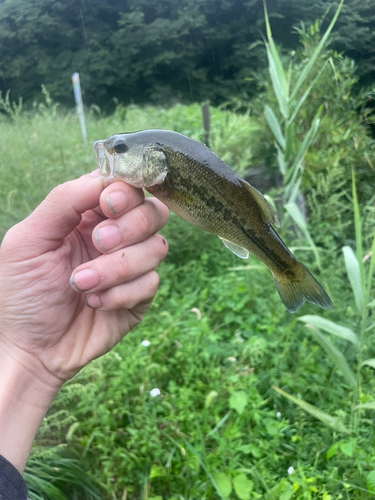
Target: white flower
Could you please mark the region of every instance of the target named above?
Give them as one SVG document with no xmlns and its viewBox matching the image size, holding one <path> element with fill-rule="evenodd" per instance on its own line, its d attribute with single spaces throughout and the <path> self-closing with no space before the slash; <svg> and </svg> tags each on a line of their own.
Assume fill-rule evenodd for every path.
<svg viewBox="0 0 375 500">
<path fill-rule="evenodd" d="M 293 467 L 291 465 L 288 469 L 288 471 L 287 471 L 289 475 L 293 474 L 295 471 Z"/>
<path fill-rule="evenodd" d="M 231 356 L 227 358 L 227 361 L 234 362 L 238 361 L 237 360 L 236 357 L 232 356 Z"/>
<path fill-rule="evenodd" d="M 147 347 L 150 345 L 150 341 L 148 340 L 143 340 L 141 343 L 142 346 Z"/>
<path fill-rule="evenodd" d="M 154 388 L 150 391 L 150 395 L 153 397 L 156 397 L 160 395 L 161 393 L 161 392 L 158 388 Z"/>
<path fill-rule="evenodd" d="M 279 420 L 281 417 L 281 413 L 280 412 L 276 412 L 276 415 Z"/>
</svg>

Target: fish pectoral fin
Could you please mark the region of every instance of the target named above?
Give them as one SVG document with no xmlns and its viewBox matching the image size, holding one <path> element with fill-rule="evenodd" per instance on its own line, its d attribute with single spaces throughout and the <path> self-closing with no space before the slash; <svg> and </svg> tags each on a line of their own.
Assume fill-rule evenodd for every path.
<svg viewBox="0 0 375 500">
<path fill-rule="evenodd" d="M 225 246 L 232 252 L 239 257 L 243 259 L 247 259 L 249 256 L 249 251 L 243 247 L 240 246 L 223 238 L 219 237 Z"/>
<path fill-rule="evenodd" d="M 265 221 L 275 226 L 276 227 L 280 227 L 280 223 L 276 214 L 273 209 L 261 193 L 247 182 L 243 179 L 239 179 L 242 185 L 256 202 L 261 209 L 265 217 Z"/>
</svg>

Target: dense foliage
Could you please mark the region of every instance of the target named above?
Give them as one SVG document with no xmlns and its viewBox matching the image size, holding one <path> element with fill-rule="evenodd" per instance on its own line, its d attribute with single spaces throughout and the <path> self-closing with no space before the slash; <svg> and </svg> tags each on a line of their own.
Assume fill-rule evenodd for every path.
<svg viewBox="0 0 375 500">
<path fill-rule="evenodd" d="M 294 252 L 314 273 L 333 299 L 334 309 L 325 312 L 307 303 L 295 316 L 288 314 L 279 300 L 268 270 L 254 258 L 241 262 L 216 239 L 172 215 L 163 232 L 170 244 L 169 256 L 159 269 L 161 288 L 144 322 L 110 353 L 88 366 L 61 390 L 41 428 L 25 473 L 32 500 L 100 499 L 143 500 L 254 500 L 314 500 L 367 499 L 375 496 L 375 466 L 373 413 L 375 409 L 374 289 L 375 247 L 374 142 L 370 135 L 366 106 L 373 94 L 352 92 L 357 80 L 353 61 L 320 45 L 320 23 L 298 30 L 303 45 L 282 59 L 268 37 L 269 62 L 278 68 L 270 80 L 265 69 L 254 81 L 257 99 L 231 100 L 230 108 L 241 106 L 242 114 L 212 107 L 210 147 L 241 175 L 252 165 L 263 163 L 265 172 L 283 170 L 283 187 L 270 192 L 282 216 L 289 173 L 301 158 L 302 166 L 298 186 L 307 199 L 308 230 L 284 223 L 281 236 Z M 82 144 L 76 115 L 60 109 L 43 86 L 43 101 L 30 112 L 8 98 L 0 100 L 0 176 L 0 197 L 6 201 L 0 209 L 0 234 L 31 211 L 54 185 L 94 168 L 92 146 Z M 171 129 L 203 141 L 204 137 L 200 105 L 177 105 L 170 108 L 118 106 L 111 117 L 102 116 L 98 107 L 92 107 L 87 118 L 90 142 L 123 130 L 129 131 L 155 127 Z M 314 54 L 319 55 L 317 62 L 307 71 Z M 287 77 L 280 68 L 289 66 Z"/>
<path fill-rule="evenodd" d="M 80 71 L 86 104 L 95 103 L 106 109 L 114 96 L 126 104 L 149 102 L 166 103 L 209 100 L 217 104 L 234 97 L 255 92 L 253 78 L 264 66 L 264 53 L 259 46 L 250 51 L 248 47 L 265 33 L 262 0 L 113 0 L 109 2 L 97 0 L 0 0 L 0 91 L 11 89 L 13 98 L 23 97 L 28 102 L 39 96 L 40 85 L 45 83 L 54 98 L 68 105 L 73 104 L 70 80 L 73 71 Z M 369 83 L 375 68 L 375 57 L 372 49 L 375 43 L 375 0 L 346 0 L 334 32 L 336 50 L 344 51 L 358 63 L 360 79 Z M 301 0 L 271 0 L 267 3 L 271 18 L 277 19 L 274 28 L 275 41 L 288 48 L 296 48 L 298 38 L 292 28 L 302 21 L 306 24 L 323 16 L 328 6 L 332 7 L 325 24 L 337 6 L 337 2 Z"/>
<path fill-rule="evenodd" d="M 267 269 L 254 259 L 239 261 L 213 236 L 201 232 L 173 215 L 163 232 L 170 244 L 170 253 L 160 269 L 161 287 L 153 306 L 142 325 L 132 332 L 113 352 L 91 364 L 61 390 L 42 426 L 26 474 L 32 499 L 173 499 L 325 499 L 353 498 L 364 500 L 375 494 L 375 436 L 372 419 L 375 390 L 372 367 L 364 366 L 358 371 L 360 394 L 347 372 L 341 370 L 297 317 L 319 314 L 319 310 L 308 304 L 294 317 L 286 312 L 278 297 Z M 95 168 L 91 145 L 82 145 L 76 116 L 59 110 L 44 91 L 46 102 L 32 113 L 4 104 L 10 118 L 0 120 L 1 175 L 0 196 L 7 201 L 0 214 L 1 232 L 28 213 L 55 184 Z M 324 208 L 309 230 L 321 250 L 322 272 L 318 273 L 311 253 L 295 235 L 284 232 L 285 241 L 297 248 L 295 252 L 319 278 L 333 299 L 335 309 L 324 312 L 324 317 L 358 332 L 358 315 L 344 267 L 341 246 L 355 241 L 354 231 L 340 232 L 335 206 L 326 218 Z M 107 136 L 119 130 L 135 130 L 150 127 L 169 128 L 203 140 L 200 106 L 177 106 L 172 109 L 119 107 L 111 118 L 88 116 L 89 141 Z M 266 129 L 262 116 L 237 115 L 212 108 L 212 148 L 241 173 L 259 154 L 259 139 Z M 345 352 L 346 364 L 354 371 L 362 359 L 375 357 L 372 303 L 359 346 L 341 338 L 330 337 L 336 350 Z M 342 223 L 352 226 L 351 189 L 345 170 L 336 169 L 334 175 L 340 190 L 340 203 L 345 206 Z M 325 424 L 272 389 L 272 385 L 314 405 L 333 420 Z M 323 164 L 328 151 L 319 145 L 330 128 L 327 124 L 311 147 L 308 166 Z M 334 142 L 340 159 L 355 148 L 346 128 L 338 128 Z M 364 240 L 364 255 L 368 255 L 375 214 L 372 201 L 361 202 L 362 221 L 372 219 L 372 229 Z M 332 116 L 326 115 L 327 122 L 340 116 L 356 130 L 358 115 L 351 115 L 351 101 Z M 360 136 L 367 143 L 362 153 L 373 159 L 373 146 L 364 128 Z M 359 172 L 369 162 L 360 158 L 357 163 Z M 157 387 L 162 394 L 152 398 L 151 390 Z M 370 406 L 355 410 L 357 403 Z M 328 166 L 320 175 L 330 175 Z"/>
</svg>

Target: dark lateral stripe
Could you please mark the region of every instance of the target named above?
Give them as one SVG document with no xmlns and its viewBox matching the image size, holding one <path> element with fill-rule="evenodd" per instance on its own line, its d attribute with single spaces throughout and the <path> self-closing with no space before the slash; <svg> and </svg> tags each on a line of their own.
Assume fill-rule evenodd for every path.
<svg viewBox="0 0 375 500">
<path fill-rule="evenodd" d="M 275 251 L 267 245 L 265 240 L 244 227 L 237 215 L 228 207 L 224 206 L 222 202 L 199 185 L 192 176 L 185 176 L 181 175 L 181 170 L 173 168 L 168 176 L 171 187 L 179 188 L 179 186 L 183 186 L 183 190 L 192 193 L 194 197 L 198 197 L 206 206 L 216 211 L 222 215 L 224 221 L 232 223 L 236 227 L 263 253 L 267 256 L 267 257 L 280 271 L 285 272 L 289 271 L 291 273 L 289 264 L 280 257 L 279 253 Z M 278 244 L 289 256 L 289 251 L 278 237 L 275 231 L 275 244 Z M 198 170 L 202 169 L 201 165 L 193 160 L 189 158 L 188 163 L 195 163 Z M 269 238 L 272 238 L 271 233 Z"/>
</svg>

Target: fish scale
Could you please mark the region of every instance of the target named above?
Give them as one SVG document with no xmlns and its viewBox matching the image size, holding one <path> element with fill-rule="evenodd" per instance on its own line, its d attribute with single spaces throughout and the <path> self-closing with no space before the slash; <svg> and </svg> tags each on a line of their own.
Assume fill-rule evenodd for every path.
<svg viewBox="0 0 375 500">
<path fill-rule="evenodd" d="M 240 177 L 221 159 L 203 144 L 176 132 L 161 130 L 147 130 L 139 132 L 116 134 L 103 141 L 95 141 L 94 147 L 101 173 L 105 178 L 113 180 L 122 180 L 137 187 L 144 187 L 153 195 L 164 203 L 179 216 L 201 229 L 216 234 L 231 251 L 242 258 L 247 258 L 249 251 L 260 259 L 272 272 L 275 285 L 281 299 L 288 310 L 293 313 L 307 301 L 324 308 L 332 308 L 332 302 L 324 290 L 303 264 L 295 258 L 273 228 L 278 222 L 277 217 L 261 193 Z"/>
</svg>

